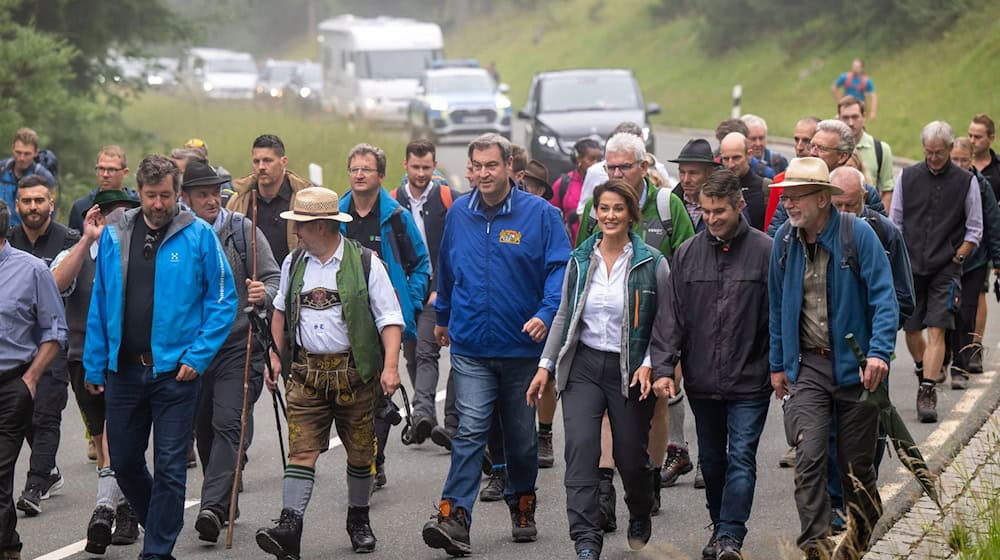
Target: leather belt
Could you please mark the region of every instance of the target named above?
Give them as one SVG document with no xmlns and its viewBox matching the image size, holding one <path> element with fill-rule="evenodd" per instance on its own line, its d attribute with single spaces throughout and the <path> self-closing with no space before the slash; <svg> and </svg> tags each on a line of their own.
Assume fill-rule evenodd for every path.
<svg viewBox="0 0 1000 560">
<path fill-rule="evenodd" d="M 832 351 L 828 348 L 821 348 L 815 347 L 817 348 L 806 348 L 802 350 L 805 352 L 813 353 L 828 359 L 832 356 Z"/>
<path fill-rule="evenodd" d="M 142 353 L 119 353 L 119 362 L 122 363 L 132 365 L 140 365 L 146 367 L 150 367 L 154 366 L 152 352 L 146 352 Z"/>
</svg>

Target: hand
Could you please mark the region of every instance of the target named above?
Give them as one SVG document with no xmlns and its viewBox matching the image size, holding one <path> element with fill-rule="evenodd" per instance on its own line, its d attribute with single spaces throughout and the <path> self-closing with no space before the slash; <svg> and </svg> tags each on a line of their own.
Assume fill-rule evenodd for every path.
<svg viewBox="0 0 1000 560">
<path fill-rule="evenodd" d="M 549 370 L 539 367 L 536 374 L 532 380 L 526 394 L 526 402 L 529 407 L 535 407 L 542 398 L 549 380 Z"/>
<path fill-rule="evenodd" d="M 181 364 L 178 370 L 178 372 L 175 378 L 177 382 L 185 382 L 195 380 L 198 376 L 198 372 L 189 366 Z"/>
<path fill-rule="evenodd" d="M 83 237 L 92 242 L 99 240 L 104 228 L 105 222 L 104 217 L 100 210 L 99 206 L 93 205 L 88 211 L 84 218 Z"/>
<path fill-rule="evenodd" d="M 271 369 L 265 368 L 264 376 L 265 384 L 272 393 L 276 390 L 278 381 L 281 375 L 282 367 L 280 356 L 271 349 L 269 352 L 269 358 L 271 365 Z"/>
<path fill-rule="evenodd" d="M 96 396 L 100 396 L 104 391 L 104 385 L 97 385 L 89 383 L 85 383 L 85 387 L 90 394 Z"/>
<path fill-rule="evenodd" d="M 265 303 L 266 294 L 265 285 L 259 281 L 254 281 L 250 279 L 246 279 L 247 292 L 248 298 L 248 304 L 256 306 L 263 306 Z"/>
<path fill-rule="evenodd" d="M 770 373 L 771 385 L 775 393 L 776 400 L 782 400 L 786 395 L 790 394 L 790 386 L 785 371 L 775 372 Z"/>
<path fill-rule="evenodd" d="M 632 380 L 629 386 L 632 387 L 639 385 L 641 392 L 639 400 L 641 401 L 646 399 L 649 395 L 651 390 L 651 381 L 652 371 L 650 367 L 646 366 L 640 366 L 633 375 Z"/>
<path fill-rule="evenodd" d="M 652 388 L 654 393 L 657 398 L 672 398 L 676 396 L 676 388 L 674 382 L 674 380 L 668 377 L 663 377 L 658 379 L 653 383 Z"/>
<path fill-rule="evenodd" d="M 400 377 L 397 368 L 394 367 L 390 368 L 388 367 L 383 369 L 380 380 L 383 391 L 387 397 L 391 397 L 400 386 Z"/>
<path fill-rule="evenodd" d="M 547 328 L 544 322 L 540 319 L 536 317 L 533 317 L 524 324 L 522 328 L 522 332 L 527 333 L 535 343 L 541 342 L 545 339 L 547 332 Z"/>
<path fill-rule="evenodd" d="M 437 297 L 437 293 L 436 291 L 432 291 L 429 295 L 428 300 L 428 305 L 433 305 L 435 302 Z"/>
<path fill-rule="evenodd" d="M 37 379 L 30 379 L 26 376 L 22 376 L 22 381 L 28 389 L 31 396 L 32 400 L 34 400 L 36 393 L 37 383 Z"/>
<path fill-rule="evenodd" d="M 883 381 L 888 373 L 888 364 L 880 358 L 874 357 L 869 357 L 866 361 L 866 366 L 861 375 L 861 380 L 865 388 L 869 391 L 874 392 Z"/>
<path fill-rule="evenodd" d="M 450 339 L 448 330 L 448 326 L 435 326 L 434 331 L 434 337 L 440 347 L 446 347 L 450 345 Z"/>
</svg>

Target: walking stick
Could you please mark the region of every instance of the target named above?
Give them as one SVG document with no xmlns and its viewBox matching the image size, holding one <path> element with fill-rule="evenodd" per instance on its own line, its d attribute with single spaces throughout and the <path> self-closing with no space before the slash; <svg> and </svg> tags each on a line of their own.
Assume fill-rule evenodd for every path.
<svg viewBox="0 0 1000 560">
<path fill-rule="evenodd" d="M 237 506 L 238 492 L 242 476 L 242 471 L 245 449 L 248 406 L 249 373 L 250 369 L 253 339 L 253 323 L 251 320 L 248 331 L 243 377 L 242 405 L 240 419 L 240 433 L 236 464 L 231 492 L 228 521 L 226 544 L 226 549 L 232 549 L 234 531 L 234 525 Z M 253 208 L 251 221 L 253 228 L 251 239 L 252 260 L 251 275 L 252 282 L 257 280 L 257 243 L 256 232 L 257 210 L 257 188 L 252 188 L 251 193 L 251 201 Z M 253 305 L 244 311 L 251 315 L 254 311 Z"/>
</svg>

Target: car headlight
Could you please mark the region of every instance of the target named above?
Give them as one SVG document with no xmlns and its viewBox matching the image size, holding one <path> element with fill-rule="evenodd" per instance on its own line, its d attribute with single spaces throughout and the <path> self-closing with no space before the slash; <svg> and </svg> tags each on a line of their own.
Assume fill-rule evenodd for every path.
<svg viewBox="0 0 1000 560">
<path fill-rule="evenodd" d="M 309 87 L 302 87 L 299 91 L 299 95 L 303 98 L 307 98 L 311 95 L 312 91 Z"/>
<path fill-rule="evenodd" d="M 446 100 L 439 98 L 433 98 L 429 100 L 429 106 L 430 110 L 435 111 L 443 112 L 448 110 L 448 104 Z"/>
<path fill-rule="evenodd" d="M 158 75 L 149 75 L 147 78 L 148 85 L 154 86 L 158 85 L 162 85 L 164 81 L 163 77 Z"/>
<path fill-rule="evenodd" d="M 281 90 L 277 88 L 270 88 L 269 93 L 271 97 L 280 97 L 281 95 Z"/>
<path fill-rule="evenodd" d="M 555 132 L 543 124 L 539 123 L 537 126 L 537 140 L 540 146 L 551 151 L 560 152 L 558 138 Z"/>
<path fill-rule="evenodd" d="M 374 108 L 376 104 L 376 100 L 370 97 L 365 99 L 364 104 L 366 108 L 370 110 Z"/>
<path fill-rule="evenodd" d="M 511 107 L 511 103 L 510 99 L 503 95 L 499 95 L 496 99 L 496 109 L 501 110 L 507 109 Z"/>
<path fill-rule="evenodd" d="M 204 82 L 203 85 L 203 89 L 205 92 L 209 92 L 213 90 L 214 88 L 213 84 L 210 82 Z"/>
</svg>

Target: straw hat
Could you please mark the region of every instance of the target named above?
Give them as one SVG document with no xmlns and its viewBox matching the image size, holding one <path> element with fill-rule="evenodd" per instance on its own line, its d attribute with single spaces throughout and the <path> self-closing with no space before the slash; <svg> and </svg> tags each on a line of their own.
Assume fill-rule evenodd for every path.
<svg viewBox="0 0 1000 560">
<path fill-rule="evenodd" d="M 829 180 L 830 173 L 826 163 L 822 159 L 815 157 L 793 158 L 785 171 L 785 179 L 779 183 L 771 183 L 770 188 L 781 187 L 786 188 L 812 185 L 826 187 L 834 195 L 843 194 L 843 190 L 831 184 Z"/>
<path fill-rule="evenodd" d="M 339 197 L 335 191 L 322 187 L 310 187 L 297 191 L 291 210 L 280 213 L 282 219 L 304 222 L 323 219 L 344 222 L 352 222 L 352 216 L 339 211 Z"/>
</svg>

